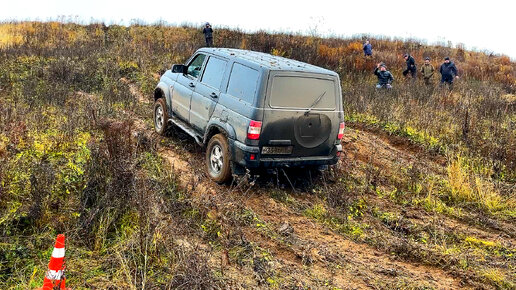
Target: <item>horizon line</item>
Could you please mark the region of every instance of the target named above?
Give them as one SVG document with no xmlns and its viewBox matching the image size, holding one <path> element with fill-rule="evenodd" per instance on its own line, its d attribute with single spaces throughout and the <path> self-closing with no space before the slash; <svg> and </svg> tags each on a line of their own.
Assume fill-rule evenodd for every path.
<svg viewBox="0 0 516 290">
<path fill-rule="evenodd" d="M 249 34 L 260 32 L 264 32 L 275 35 L 281 34 L 314 37 L 325 39 L 353 39 L 366 38 L 384 40 L 401 40 L 405 42 L 417 42 L 429 46 L 438 46 L 459 49 L 461 45 L 465 50 L 472 52 L 481 53 L 491 56 L 504 57 L 508 57 L 512 62 L 516 62 L 516 56 L 513 57 L 505 53 L 497 52 L 493 50 L 485 48 L 471 47 L 464 43 L 460 42 L 454 42 L 444 37 L 440 40 L 430 41 L 432 40 L 411 36 L 407 37 L 382 35 L 366 33 L 354 33 L 349 35 L 332 33 L 321 33 L 316 29 L 309 31 L 311 29 L 294 31 L 280 28 L 276 30 L 262 28 L 254 29 L 242 29 L 238 27 L 233 27 L 229 25 L 212 25 L 213 28 L 237 31 Z M 198 22 L 182 21 L 184 22 L 170 22 L 160 18 L 152 23 L 140 18 L 132 18 L 129 20 L 122 18 L 118 21 L 112 19 L 108 21 L 92 17 L 88 20 L 82 19 L 77 15 L 59 15 L 54 18 L 49 16 L 45 21 L 38 18 L 27 18 L 22 20 L 13 18 L 9 19 L 0 19 L 0 24 L 32 22 L 46 23 L 55 22 L 63 24 L 75 24 L 85 26 L 93 24 L 102 24 L 108 26 L 114 25 L 127 27 L 136 26 L 153 26 L 176 27 L 199 28 L 203 26 L 204 21 Z"/>
</svg>

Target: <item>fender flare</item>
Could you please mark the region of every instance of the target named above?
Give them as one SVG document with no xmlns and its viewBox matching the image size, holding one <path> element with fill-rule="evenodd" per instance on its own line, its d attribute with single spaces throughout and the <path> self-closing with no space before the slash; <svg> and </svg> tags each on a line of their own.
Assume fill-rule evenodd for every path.
<svg viewBox="0 0 516 290">
<path fill-rule="evenodd" d="M 232 139 L 235 140 L 236 138 L 236 133 L 234 129 L 231 125 L 226 122 L 222 122 L 219 118 L 212 118 L 207 125 L 203 139 L 203 143 L 205 144 L 210 141 L 209 140 L 210 135 L 214 127 L 225 134 L 228 139 Z"/>
<path fill-rule="evenodd" d="M 157 98 L 158 100 L 157 93 L 158 90 L 162 92 L 163 96 L 164 96 L 168 107 L 171 108 L 171 93 L 166 83 L 161 81 L 160 81 L 156 87 L 154 91 L 154 98 L 156 102 Z"/>
</svg>

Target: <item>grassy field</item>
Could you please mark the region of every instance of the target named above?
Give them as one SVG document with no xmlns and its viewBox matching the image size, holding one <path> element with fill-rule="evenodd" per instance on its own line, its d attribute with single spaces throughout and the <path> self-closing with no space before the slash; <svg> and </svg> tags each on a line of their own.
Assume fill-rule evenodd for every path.
<svg viewBox="0 0 516 290">
<path fill-rule="evenodd" d="M 352 287 L 381 289 L 387 287 L 416 289 L 469 288 L 516 288 L 516 64 L 507 57 L 468 51 L 461 48 L 390 39 L 373 39 L 374 58 L 363 58 L 361 39 L 332 39 L 261 32 L 249 34 L 233 30 L 215 30 L 215 46 L 256 50 L 308 62 L 337 71 L 341 76 L 347 128 L 343 144 L 346 153 L 339 164 L 324 174 L 285 171 L 279 175 L 237 180 L 232 186 L 220 186 L 209 182 L 202 168 L 203 152 L 185 135 L 175 131 L 165 139 L 152 133 L 152 93 L 160 74 L 174 63 L 182 63 L 204 42 L 201 31 L 195 28 L 134 25 L 130 27 L 29 22 L 0 24 L 0 289 L 32 289 L 41 285 L 56 234 L 67 234 L 67 284 L 76 289 L 176 289 L 249 288 L 343 289 Z M 427 87 L 422 83 L 403 80 L 404 52 L 410 52 L 419 64 L 428 55 L 436 68 L 446 55 L 456 63 L 461 76 L 452 92 L 437 86 Z M 397 81 L 391 91 L 375 91 L 373 69 L 380 60 L 386 62 Z"/>
</svg>

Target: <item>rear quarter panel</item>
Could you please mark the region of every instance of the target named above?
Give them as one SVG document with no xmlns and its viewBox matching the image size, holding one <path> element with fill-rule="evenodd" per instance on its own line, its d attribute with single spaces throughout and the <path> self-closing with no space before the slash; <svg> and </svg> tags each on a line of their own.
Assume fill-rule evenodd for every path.
<svg viewBox="0 0 516 290">
<path fill-rule="evenodd" d="M 254 100 L 252 104 L 231 95 L 227 93 L 227 88 L 229 81 L 229 76 L 226 80 L 225 84 L 222 89 L 220 99 L 211 118 L 219 118 L 221 122 L 226 123 L 231 127 L 232 127 L 235 134 L 233 138 L 243 143 L 246 141 L 247 135 L 247 131 L 250 120 L 262 121 L 263 115 L 263 110 L 261 106 L 266 89 L 268 70 L 248 63 L 243 64 L 259 71 L 260 74 Z M 230 69 L 233 64 L 233 62 L 231 62 Z M 236 62 L 241 63 L 238 59 Z"/>
</svg>

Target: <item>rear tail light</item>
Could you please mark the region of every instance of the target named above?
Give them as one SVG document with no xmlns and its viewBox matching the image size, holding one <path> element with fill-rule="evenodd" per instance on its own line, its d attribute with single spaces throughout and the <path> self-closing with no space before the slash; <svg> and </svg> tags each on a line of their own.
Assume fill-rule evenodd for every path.
<svg viewBox="0 0 516 290">
<path fill-rule="evenodd" d="M 249 125 L 247 134 L 247 138 L 251 140 L 258 140 L 260 137 L 262 122 L 258 121 L 251 120 Z"/>
<path fill-rule="evenodd" d="M 345 124 L 344 122 L 341 122 L 339 128 L 337 139 L 340 140 L 342 139 L 344 134 Z"/>
</svg>

